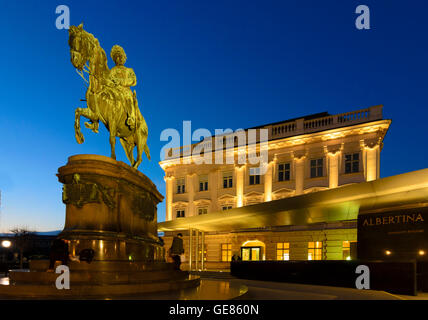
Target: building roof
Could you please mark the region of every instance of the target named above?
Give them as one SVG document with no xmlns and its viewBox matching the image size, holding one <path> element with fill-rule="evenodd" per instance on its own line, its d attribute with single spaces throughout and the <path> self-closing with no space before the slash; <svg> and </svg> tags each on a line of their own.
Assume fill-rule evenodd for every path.
<svg viewBox="0 0 428 320">
<path fill-rule="evenodd" d="M 312 134 L 319 132 L 327 132 L 334 129 L 337 130 L 341 128 L 358 125 L 364 125 L 367 123 L 376 123 L 383 119 L 382 111 L 383 105 L 378 105 L 367 108 L 340 114 L 331 115 L 327 112 L 319 113 L 282 121 L 246 129 L 245 128 L 244 132 L 255 129 L 266 129 L 268 133 L 268 140 L 271 141 L 275 140 L 280 141 L 281 139 Z M 216 136 L 211 136 L 204 140 L 180 147 L 167 149 L 165 151 L 165 159 L 160 161 L 161 166 L 171 160 L 189 156 L 193 149 L 200 144 L 206 144 L 210 151 L 212 150 L 212 138 Z M 231 133 L 225 133 L 219 136 L 229 137 L 234 138 L 233 144 L 236 149 L 239 142 L 236 135 L 238 131 Z M 227 145 L 223 144 L 219 147 L 225 149 Z M 383 122 L 389 124 L 391 120 L 384 120 Z M 244 144 L 248 144 L 246 138 Z M 259 141 L 260 137 L 255 138 Z"/>
<path fill-rule="evenodd" d="M 266 124 L 253 127 L 245 129 L 243 130 L 256 129 L 261 128 L 269 126 L 275 126 L 273 125 L 283 124 L 296 121 L 296 120 L 300 119 L 307 120 L 311 120 L 324 117 L 330 116 L 331 114 L 327 112 L 322 112 L 320 113 L 312 114 L 295 118 L 284 120 Z"/>
<path fill-rule="evenodd" d="M 304 225 L 323 222 L 336 222 L 356 219 L 359 213 L 368 213 L 376 211 L 409 206 L 428 206 L 428 169 L 424 169 L 372 181 L 349 185 L 327 190 L 263 203 L 259 204 L 196 216 L 184 218 L 158 223 L 158 231 L 167 231 L 183 230 L 194 228 L 203 231 L 231 231 L 252 228 L 262 228 L 269 226 Z"/>
</svg>

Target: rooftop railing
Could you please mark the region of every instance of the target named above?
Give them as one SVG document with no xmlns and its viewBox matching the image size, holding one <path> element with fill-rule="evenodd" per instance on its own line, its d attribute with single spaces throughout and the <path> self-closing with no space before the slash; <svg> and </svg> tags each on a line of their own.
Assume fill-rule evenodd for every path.
<svg viewBox="0 0 428 320">
<path fill-rule="evenodd" d="M 335 115 L 329 115 L 324 117 L 307 120 L 301 118 L 291 122 L 286 122 L 270 126 L 270 139 L 275 139 L 304 134 L 351 125 L 382 119 L 382 105 Z"/>
<path fill-rule="evenodd" d="M 330 115 L 318 118 L 307 120 L 301 118 L 291 121 L 286 121 L 272 125 L 268 125 L 260 128 L 261 129 L 268 129 L 268 139 L 271 140 L 312 133 L 361 123 L 374 121 L 382 119 L 382 105 L 379 105 L 363 109 L 335 115 Z M 190 155 L 194 147 L 201 144 L 205 144 L 205 147 L 210 148 L 214 144 L 210 141 L 201 141 L 203 142 L 193 144 L 189 146 L 184 146 L 177 148 L 166 149 L 166 159 L 178 158 L 171 155 L 175 154 L 180 154 L 180 156 Z M 237 147 L 238 143 L 237 137 L 232 134 L 225 137 L 225 142 L 233 138 L 233 145 Z"/>
</svg>

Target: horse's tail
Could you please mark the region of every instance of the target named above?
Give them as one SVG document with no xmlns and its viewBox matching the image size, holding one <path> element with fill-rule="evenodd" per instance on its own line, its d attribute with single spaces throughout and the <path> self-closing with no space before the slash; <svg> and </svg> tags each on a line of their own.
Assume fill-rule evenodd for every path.
<svg viewBox="0 0 428 320">
<path fill-rule="evenodd" d="M 136 90 L 133 91 L 134 102 L 134 106 L 136 114 L 137 121 L 139 120 L 140 123 L 139 124 L 140 129 L 144 135 L 148 135 L 148 128 L 145 120 L 138 106 L 138 101 L 136 95 Z"/>
<path fill-rule="evenodd" d="M 141 132 L 137 132 L 137 135 L 145 136 L 144 151 L 149 161 L 151 159 L 150 154 L 150 152 L 146 142 L 147 141 L 146 139 L 148 135 L 148 127 L 146 122 L 138 106 L 138 101 L 136 96 L 136 92 L 134 89 L 133 93 L 134 99 L 135 112 L 137 113 L 137 117 L 139 121 L 138 128 L 138 130 Z"/>
<path fill-rule="evenodd" d="M 140 124 L 140 128 L 142 132 L 142 134 L 147 136 L 148 134 L 148 128 L 146 122 L 144 118 L 141 114 L 140 112 L 141 117 L 140 119 L 141 123 Z"/>
<path fill-rule="evenodd" d="M 144 147 L 144 151 L 146 155 L 146 157 L 149 159 L 147 160 L 151 160 L 150 153 L 150 151 L 147 144 L 146 143 Z"/>
</svg>

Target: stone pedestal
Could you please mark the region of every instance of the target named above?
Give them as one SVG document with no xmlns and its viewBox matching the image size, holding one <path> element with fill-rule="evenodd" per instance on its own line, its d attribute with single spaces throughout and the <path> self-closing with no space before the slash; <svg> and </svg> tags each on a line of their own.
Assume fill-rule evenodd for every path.
<svg viewBox="0 0 428 320">
<path fill-rule="evenodd" d="M 149 178 L 140 172 L 124 163 L 103 156 L 93 155 L 76 155 L 69 158 L 66 165 L 58 169 L 58 179 L 63 185 L 62 201 L 66 204 L 66 219 L 64 229 L 58 237 L 69 241 L 69 253 L 77 257 L 83 249 L 92 249 L 94 253 L 93 261 L 71 261 L 68 265 L 70 273 L 70 290 L 60 290 L 56 288 L 55 281 L 59 275 L 53 272 L 47 272 L 49 261 L 30 261 L 30 272 L 10 271 L 10 286 L 0 286 L 0 297 L 62 298 L 85 297 L 100 298 L 113 297 L 119 295 L 135 295 L 151 292 L 183 289 L 199 285 L 199 277 L 191 276 L 186 272 L 174 270 L 172 264 L 165 262 L 165 250 L 157 235 L 157 205 L 163 198 Z"/>
<path fill-rule="evenodd" d="M 57 176 L 59 180 L 63 185 L 63 201 L 66 205 L 66 218 L 64 230 L 60 234 L 61 238 L 70 240 L 70 253 L 77 254 L 84 249 L 93 249 L 95 253 L 94 259 L 100 261 L 122 261 L 145 262 L 164 261 L 163 248 L 157 236 L 157 204 L 162 201 L 163 197 L 157 190 L 154 184 L 144 174 L 122 162 L 119 162 L 107 157 L 95 155 L 77 155 L 69 158 L 67 165 L 59 168 Z"/>
</svg>

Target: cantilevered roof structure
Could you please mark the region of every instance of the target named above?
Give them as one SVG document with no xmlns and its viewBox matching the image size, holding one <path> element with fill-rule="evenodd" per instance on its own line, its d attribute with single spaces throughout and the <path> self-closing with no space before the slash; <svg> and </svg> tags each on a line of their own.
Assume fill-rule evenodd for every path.
<svg viewBox="0 0 428 320">
<path fill-rule="evenodd" d="M 303 225 L 316 223 L 355 220 L 359 213 L 373 213 L 387 210 L 419 206 L 428 206 L 428 169 L 424 169 L 372 181 L 349 185 L 302 195 L 229 210 L 184 218 L 178 218 L 174 220 L 158 223 L 158 231 L 175 231 L 195 228 L 204 231 L 229 231 L 252 228 L 262 228 L 269 226 Z"/>
</svg>

